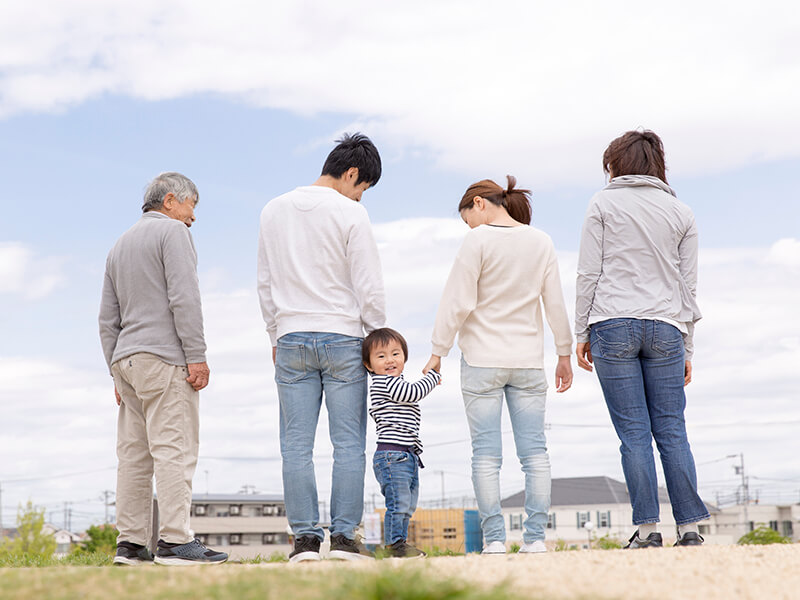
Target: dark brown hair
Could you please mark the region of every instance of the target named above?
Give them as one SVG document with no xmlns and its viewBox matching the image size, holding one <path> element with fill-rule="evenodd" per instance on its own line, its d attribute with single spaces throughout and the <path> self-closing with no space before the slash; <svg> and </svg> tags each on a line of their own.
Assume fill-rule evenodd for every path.
<svg viewBox="0 0 800 600">
<path fill-rule="evenodd" d="M 378 346 L 385 346 L 394 341 L 398 342 L 402 349 L 404 356 L 404 360 L 408 360 L 408 348 L 407 343 L 403 336 L 395 330 L 390 328 L 379 328 L 368 334 L 364 340 L 362 346 L 362 360 L 365 365 L 370 365 L 370 355 L 372 350 Z"/>
<path fill-rule="evenodd" d="M 658 135 L 649 130 L 635 130 L 627 132 L 610 143 L 603 155 L 603 168 L 605 172 L 611 174 L 615 177 L 626 175 L 648 175 L 656 177 L 667 183 L 664 149 L 663 144 Z"/>
<path fill-rule="evenodd" d="M 459 212 L 473 207 L 475 197 L 479 196 L 498 206 L 503 206 L 514 220 L 526 224 L 530 224 L 532 214 L 530 200 L 531 192 L 525 189 L 515 189 L 516 178 L 507 174 L 508 186 L 505 190 L 492 180 L 485 179 L 471 185 L 464 194 L 458 208 Z"/>
</svg>

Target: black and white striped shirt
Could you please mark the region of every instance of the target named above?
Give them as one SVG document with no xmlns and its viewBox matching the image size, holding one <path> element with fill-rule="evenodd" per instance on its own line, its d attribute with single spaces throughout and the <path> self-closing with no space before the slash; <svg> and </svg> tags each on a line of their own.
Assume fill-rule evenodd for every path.
<svg viewBox="0 0 800 600">
<path fill-rule="evenodd" d="M 402 376 L 380 375 L 372 375 L 369 394 L 371 406 L 369 412 L 376 424 L 378 443 L 389 443 L 413 447 L 418 455 L 422 450 L 422 444 L 419 437 L 420 415 L 419 401 L 430 393 L 441 380 L 441 375 L 432 369 L 417 383 L 407 383 Z"/>
</svg>

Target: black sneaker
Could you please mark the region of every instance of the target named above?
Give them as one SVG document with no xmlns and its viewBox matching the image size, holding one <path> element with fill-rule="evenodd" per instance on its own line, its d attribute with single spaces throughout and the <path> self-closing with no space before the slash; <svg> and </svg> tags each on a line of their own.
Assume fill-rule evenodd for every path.
<svg viewBox="0 0 800 600">
<path fill-rule="evenodd" d="M 399 540 L 388 546 L 387 549 L 391 557 L 400 558 L 406 558 L 410 559 L 417 558 L 421 558 L 427 556 L 425 552 L 408 543 L 404 540 Z"/>
<path fill-rule="evenodd" d="M 695 532 L 687 532 L 681 537 L 679 533 L 674 546 L 699 546 L 704 543 L 704 539 L 699 533 Z"/>
<path fill-rule="evenodd" d="M 625 549 L 651 548 L 662 547 L 663 543 L 661 534 L 657 532 L 650 533 L 644 540 L 639 537 L 639 530 L 637 529 L 631 537 L 628 543 L 625 547 Z"/>
<path fill-rule="evenodd" d="M 289 562 L 320 561 L 320 556 L 319 552 L 320 546 L 320 539 L 313 535 L 296 537 L 294 545 L 294 549 L 289 555 Z"/>
<path fill-rule="evenodd" d="M 361 541 L 359 535 L 354 541 L 341 534 L 336 534 L 331 536 L 330 552 L 329 557 L 333 559 L 356 561 L 365 559 L 369 560 L 375 558 L 374 554 L 368 551 Z"/>
<path fill-rule="evenodd" d="M 121 541 L 117 546 L 116 553 L 112 563 L 115 565 L 135 566 L 153 563 L 153 557 L 149 550 L 144 546 L 125 541 Z"/>
<path fill-rule="evenodd" d="M 158 540 L 157 549 L 154 559 L 155 564 L 179 566 L 211 564 L 220 564 L 228 560 L 228 553 L 215 551 L 207 547 L 196 538 L 192 541 L 184 544 L 173 544 Z"/>
</svg>

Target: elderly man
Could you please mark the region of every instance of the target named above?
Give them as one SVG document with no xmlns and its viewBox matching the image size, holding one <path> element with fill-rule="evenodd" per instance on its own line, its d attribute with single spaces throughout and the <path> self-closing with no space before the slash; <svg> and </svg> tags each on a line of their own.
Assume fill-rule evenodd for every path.
<svg viewBox="0 0 800 600">
<path fill-rule="evenodd" d="M 347 561 L 374 558 L 357 539 L 355 530 L 362 518 L 365 460 L 367 374 L 361 359 L 362 335 L 385 325 L 385 303 L 380 261 L 366 210 L 360 203 L 362 194 L 380 180 L 381 162 L 377 149 L 364 134 L 345 135 L 327 157 L 320 176 L 311 186 L 301 186 L 268 202 L 261 214 L 258 259 L 258 289 L 262 312 L 273 349 L 280 409 L 280 437 L 285 505 L 289 522 L 296 539 L 289 561 L 320 560 L 319 549 L 324 533 L 319 524 L 318 499 L 312 455 L 323 394 L 328 412 L 330 438 L 333 446 L 330 537 L 330 557 Z"/>
<path fill-rule="evenodd" d="M 101 340 L 105 358 L 114 379 L 116 401 L 119 406 L 117 447 L 118 467 L 116 507 L 119 536 L 114 564 L 133 565 L 149 562 L 171 565 L 225 562 L 227 554 L 208 549 L 190 533 L 189 522 L 193 476 L 198 456 L 199 393 L 209 382 L 197 270 L 197 258 L 189 228 L 195 220 L 194 211 L 199 198 L 195 183 L 179 173 L 162 173 L 150 183 L 145 193 L 142 218 L 118 239 L 107 259 L 99 320 Z M 154 475 L 159 502 L 160 530 L 155 559 L 145 546 L 149 539 Z"/>
</svg>

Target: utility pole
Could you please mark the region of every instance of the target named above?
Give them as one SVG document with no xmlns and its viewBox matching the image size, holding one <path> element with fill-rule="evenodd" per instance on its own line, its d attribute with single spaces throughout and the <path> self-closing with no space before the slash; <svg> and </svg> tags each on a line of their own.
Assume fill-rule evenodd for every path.
<svg viewBox="0 0 800 600">
<path fill-rule="evenodd" d="M 109 490 L 103 490 L 105 514 L 104 519 L 104 524 L 109 524 L 109 496 L 113 493 Z"/>
<path fill-rule="evenodd" d="M 749 533 L 748 503 L 749 505 L 749 493 L 748 478 L 746 477 L 744 465 L 743 452 L 739 454 L 740 461 L 740 465 L 734 467 L 735 473 L 741 475 L 742 484 L 741 485 L 743 494 L 743 511 L 744 529 L 745 533 Z"/>
<path fill-rule="evenodd" d="M 441 508 L 445 508 L 445 471 L 441 470 L 437 472 L 439 472 L 441 479 Z"/>
</svg>

